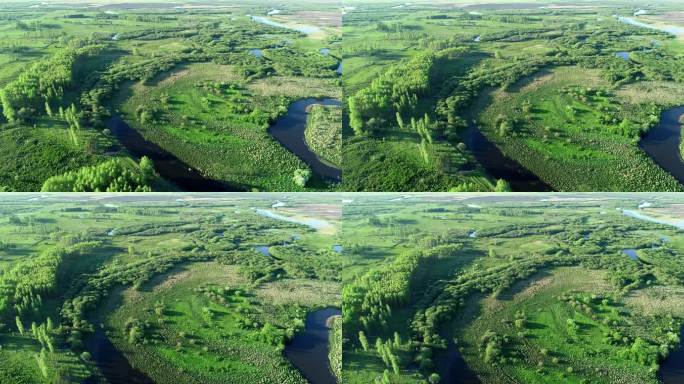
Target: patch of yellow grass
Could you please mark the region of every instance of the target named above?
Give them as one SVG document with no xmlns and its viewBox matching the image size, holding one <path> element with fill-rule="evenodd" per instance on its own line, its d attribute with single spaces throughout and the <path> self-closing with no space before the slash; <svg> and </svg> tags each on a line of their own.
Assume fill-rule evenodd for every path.
<svg viewBox="0 0 684 384">
<path fill-rule="evenodd" d="M 229 65 L 210 63 L 193 63 L 191 64 L 178 66 L 171 70 L 163 73 L 158 76 L 148 85 L 141 82 L 135 83 L 132 87 L 135 94 L 144 94 L 158 87 L 167 88 L 175 85 L 178 81 L 183 80 L 191 81 L 208 80 L 223 82 L 234 82 L 241 81 L 242 77 L 234 71 L 233 67 Z"/>
<path fill-rule="evenodd" d="M 681 104 L 681 100 L 684 99 L 684 87 L 675 83 L 665 82 L 649 81 L 647 82 L 640 82 L 623 86 L 617 91 L 617 95 L 621 98 L 632 104 L 638 104 L 656 101 L 660 103 L 671 104 Z"/>
<path fill-rule="evenodd" d="M 289 280 L 281 280 L 264 284 L 256 290 L 256 296 L 261 300 L 273 305 L 291 305 L 295 304 L 310 307 L 315 306 L 320 304 L 322 299 L 327 299 L 329 305 L 338 305 L 341 300 L 341 288 L 339 283 L 304 279 L 293 279 Z"/>
<path fill-rule="evenodd" d="M 624 299 L 627 305 L 649 315 L 660 315 L 671 314 L 678 317 L 684 317 L 684 287 L 670 287 L 656 286 L 632 292 Z"/>
<path fill-rule="evenodd" d="M 153 292 L 160 292 L 171 289 L 178 284 L 191 279 L 197 280 L 198 284 L 209 282 L 220 284 L 231 284 L 235 285 L 246 284 L 247 280 L 238 273 L 237 266 L 226 265 L 214 262 L 200 262 L 185 266 L 181 266 L 173 269 L 167 273 L 156 276 L 149 281 L 145 286 L 150 287 Z M 134 287 L 129 287 L 123 291 L 124 303 L 133 303 L 139 301 L 142 297 L 144 293 L 135 289 Z"/>
<path fill-rule="evenodd" d="M 483 306 L 489 314 L 495 312 L 504 308 L 506 302 L 511 302 L 520 303 L 536 295 L 545 290 L 552 289 L 576 290 L 595 293 L 609 292 L 613 288 L 605 278 L 605 271 L 591 270 L 579 267 L 561 267 L 550 272 L 550 276 L 535 275 L 530 278 L 513 285 L 509 292 L 513 292 L 512 296 L 495 297 L 491 294 L 482 300 Z"/>
<path fill-rule="evenodd" d="M 336 83 L 336 79 L 324 79 L 304 78 L 284 76 L 276 76 L 257 80 L 251 83 L 248 87 L 255 95 L 264 96 L 284 96 L 296 98 L 321 97 L 328 97 L 341 99 L 342 90 Z"/>
</svg>

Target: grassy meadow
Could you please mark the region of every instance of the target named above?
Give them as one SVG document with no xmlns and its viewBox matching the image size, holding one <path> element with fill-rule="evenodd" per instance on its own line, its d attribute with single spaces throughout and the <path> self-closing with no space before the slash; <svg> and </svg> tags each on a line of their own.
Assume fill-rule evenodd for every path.
<svg viewBox="0 0 684 384">
<path fill-rule="evenodd" d="M 342 136 L 342 109 L 337 106 L 327 106 L 318 104 L 311 106 L 307 120 L 307 125 L 305 133 L 306 144 L 321 158 L 339 167 L 342 160 L 341 156 Z"/>
<path fill-rule="evenodd" d="M 307 383 L 305 376 L 283 353 L 292 339 L 304 331 L 306 314 L 321 308 L 340 308 L 340 271 L 347 261 L 331 247 L 338 242 L 339 211 L 328 196 L 229 195 L 152 194 L 145 198 L 141 195 L 49 194 L 5 194 L 0 205 L 4 220 L 0 225 L 0 383 L 122 383 L 129 379 L 158 383 L 242 383 L 247 381 Z M 330 366 L 339 366 L 339 354 L 331 350 Z M 292 220 L 315 220 L 322 230 Z M 331 324 L 330 338 L 340 341 Z M 280 215 L 281 219 L 266 216 L 265 211 Z"/>
<path fill-rule="evenodd" d="M 398 383 L 480 382 L 485 383 L 604 383 L 627 382 L 660 383 L 659 374 L 669 354 L 679 347 L 684 316 L 680 307 L 682 296 L 681 230 L 673 224 L 658 224 L 649 220 L 682 219 L 678 210 L 680 200 L 677 195 L 582 194 L 551 195 L 547 194 L 486 195 L 468 194 L 360 195 L 346 205 L 342 230 L 348 257 L 354 264 L 343 273 L 343 329 L 346 341 L 343 347 L 343 381 L 347 383 L 383 382 Z M 644 220 L 633 217 L 632 211 L 645 215 Z"/>
<path fill-rule="evenodd" d="M 401 4 L 381 1 L 362 4 L 356 2 L 345 9 L 343 28 L 344 87 L 349 123 L 345 128 L 344 159 L 346 189 L 357 191 L 490 191 L 498 181 L 492 174 L 502 172 L 487 163 L 488 152 L 480 154 L 487 141 L 519 167 L 530 172 L 551 189 L 559 191 L 680 191 L 683 185 L 638 146 L 646 132 L 657 128 L 662 111 L 682 104 L 682 70 L 678 60 L 682 47 L 679 31 L 681 6 L 671 1 L 648 5 L 627 1 L 612 1 L 603 5 L 516 1 L 474 4 Z M 653 28 L 635 27 L 623 21 L 630 17 Z M 474 129 L 484 134 L 484 139 L 472 133 Z"/>
<path fill-rule="evenodd" d="M 11 2 L 0 8 L 0 84 L 2 109 L 0 143 L 5 160 L 0 171 L 0 189 L 8 191 L 39 191 L 50 177 L 73 172 L 117 158 L 174 157 L 204 178 L 220 183 L 233 190 L 330 190 L 336 188 L 334 183 L 314 179 L 309 187 L 300 187 L 293 179 L 296 171 L 309 169 L 297 156 L 279 145 L 267 132 L 267 128 L 286 113 L 289 105 L 298 99 L 314 97 L 341 97 L 338 73 L 340 36 L 339 10 L 326 2 L 275 7 L 264 3 L 243 3 L 228 6 L 217 3 L 105 3 L 92 7 L 77 3 L 49 3 Z M 110 174 L 100 170 L 95 175 L 111 182 L 104 188 L 111 191 L 160 190 L 178 189 L 171 180 L 180 172 L 157 167 L 163 181 L 142 183 L 135 175 Z M 143 136 L 128 143 L 109 120 L 117 116 Z M 136 146 L 146 139 L 164 151 L 163 155 L 141 152 Z M 93 183 L 77 184 L 76 191 L 95 191 Z M 127 180 L 122 189 L 118 175 Z M 291 24 L 294 19 L 301 20 L 304 25 Z"/>
</svg>

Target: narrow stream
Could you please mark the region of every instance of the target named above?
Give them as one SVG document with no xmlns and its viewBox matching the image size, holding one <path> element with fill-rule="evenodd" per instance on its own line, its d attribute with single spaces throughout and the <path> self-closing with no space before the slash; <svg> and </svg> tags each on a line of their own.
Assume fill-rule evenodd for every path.
<svg viewBox="0 0 684 384">
<path fill-rule="evenodd" d="M 635 26 L 644 28 L 657 30 L 669 33 L 675 35 L 680 35 L 684 34 L 684 27 L 682 27 L 671 25 L 654 25 L 646 23 L 640 21 L 635 18 L 629 17 L 622 17 L 618 17 L 618 21 Z"/>
<path fill-rule="evenodd" d="M 504 179 L 509 183 L 513 191 L 528 192 L 537 192 L 552 191 L 552 188 L 541 180 L 534 174 L 514 160 L 507 157 L 491 142 L 487 139 L 474 122 L 469 121 L 467 129 L 463 131 L 462 137 L 466 146 L 474 156 L 478 162 L 484 167 L 487 174 L 496 179 Z"/>
<path fill-rule="evenodd" d="M 312 104 L 332 105 L 341 106 L 340 100 L 330 99 L 324 99 L 320 100 L 312 98 L 295 101 L 290 107 L 286 115 L 277 120 L 277 122 L 269 128 L 268 132 L 283 146 L 299 157 L 303 161 L 311 168 L 313 172 L 327 179 L 331 179 L 337 181 L 341 181 L 341 170 L 324 162 L 313 152 L 308 147 L 305 140 L 305 132 L 307 117 L 307 108 Z"/>
<path fill-rule="evenodd" d="M 334 308 L 326 308 L 312 312 L 307 315 L 304 331 L 297 333 L 290 343 L 286 345 L 284 351 L 286 358 L 291 361 L 311 384 L 336 384 L 337 380 L 331 370 L 328 357 L 329 333 L 328 321 L 332 317 L 337 316 L 341 316 L 341 310 Z"/>
<path fill-rule="evenodd" d="M 481 382 L 475 372 L 471 370 L 461 355 L 456 344 L 450 342 L 445 353 L 437 355 L 435 359 L 435 363 L 441 379 L 440 383 L 449 384 L 480 384 Z"/>
<path fill-rule="evenodd" d="M 639 144 L 642 149 L 659 165 L 668 172 L 681 183 L 684 184 L 684 163 L 681 156 L 679 147 L 681 134 L 681 124 L 679 120 L 684 113 L 684 106 L 679 106 L 662 112 L 660 123 L 656 126 L 649 130 L 647 134 L 642 138 Z"/>
<path fill-rule="evenodd" d="M 93 360 L 104 376 L 108 383 L 113 384 L 152 384 L 155 382 L 139 370 L 132 367 L 126 358 L 111 342 L 101 327 L 97 327 L 95 333 L 86 340 L 86 348 L 91 355 Z M 85 384 L 88 384 L 95 381 L 86 380 Z"/>
<path fill-rule="evenodd" d="M 679 384 L 684 383 L 684 344 L 680 344 L 679 348 L 671 353 L 666 360 L 664 360 L 660 366 L 659 375 L 661 381 L 665 384 Z M 680 338 L 684 337 L 684 326 L 683 324 L 680 334 Z"/>
<path fill-rule="evenodd" d="M 131 127 L 119 116 L 115 116 L 109 121 L 108 126 L 114 135 L 123 146 L 136 158 L 140 158 L 145 155 L 153 161 L 156 171 L 163 178 L 174 184 L 179 188 L 185 191 L 196 192 L 225 192 L 238 191 L 239 189 L 224 183 L 205 177 L 201 173 L 156 144 L 145 139 L 138 131 Z"/>
</svg>

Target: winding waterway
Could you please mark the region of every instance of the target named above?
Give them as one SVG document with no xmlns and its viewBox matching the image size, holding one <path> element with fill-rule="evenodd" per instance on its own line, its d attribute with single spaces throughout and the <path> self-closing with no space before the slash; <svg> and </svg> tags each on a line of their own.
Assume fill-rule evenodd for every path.
<svg viewBox="0 0 684 384">
<path fill-rule="evenodd" d="M 114 135 L 123 146 L 136 158 L 140 158 L 145 155 L 153 161 L 156 171 L 163 178 L 171 182 L 184 191 L 197 192 L 204 192 L 208 191 L 217 192 L 222 192 L 239 191 L 236 187 L 205 177 L 201 173 L 155 143 L 147 140 L 136 130 L 131 127 L 119 116 L 115 116 L 109 121 L 108 126 Z"/>
<path fill-rule="evenodd" d="M 303 375 L 311 384 L 336 384 L 337 380 L 333 374 L 330 367 L 328 354 L 329 350 L 329 335 L 330 329 L 328 325 L 331 318 L 335 316 L 341 316 L 341 310 L 334 308 L 326 308 L 308 313 L 305 324 L 305 329 L 301 332 L 297 333 L 289 344 L 285 346 L 284 352 L 286 357 Z"/>
<path fill-rule="evenodd" d="M 279 214 L 269 210 L 261 209 L 255 209 L 256 214 L 278 220 L 304 225 L 316 230 L 322 230 L 331 227 L 332 225 L 331 223 L 325 220 L 312 218 L 304 218 L 292 217 Z"/>
<path fill-rule="evenodd" d="M 514 160 L 507 157 L 491 142 L 487 139 L 474 122 L 469 121 L 468 127 L 464 130 L 463 135 L 464 143 L 479 163 L 484 167 L 487 174 L 494 178 L 506 180 L 510 185 L 513 191 L 537 192 L 552 191 L 552 188 L 541 180 L 534 174 Z"/>
<path fill-rule="evenodd" d="M 315 26 L 302 24 L 290 25 L 278 22 L 263 16 L 251 16 L 251 20 L 255 21 L 255 22 L 279 28 L 291 29 L 308 35 L 320 32 L 322 30 Z"/>
<path fill-rule="evenodd" d="M 681 124 L 679 120 L 684 113 L 684 106 L 679 106 L 665 111 L 662 113 L 660 121 L 658 125 L 650 129 L 646 135 L 641 140 L 639 145 L 654 161 L 668 172 L 681 183 L 684 184 L 684 163 L 681 156 L 679 147 L 681 136 Z"/>
<path fill-rule="evenodd" d="M 327 179 L 331 179 L 337 181 L 341 181 L 341 170 L 322 161 L 307 145 L 305 139 L 305 133 L 307 117 L 307 108 L 313 104 L 332 105 L 341 106 L 340 101 L 335 99 L 319 99 L 310 98 L 296 101 L 289 107 L 287 115 L 281 118 L 269 128 L 268 132 L 283 146 L 299 157 L 303 161 L 311 168 L 313 172 Z"/>
<path fill-rule="evenodd" d="M 155 382 L 139 370 L 132 367 L 126 357 L 111 342 L 101 327 L 97 327 L 95 333 L 86 340 L 86 348 L 91 355 L 92 359 L 104 376 L 108 383 L 113 384 L 152 384 Z M 84 384 L 96 383 L 100 381 L 89 379 Z"/>
<path fill-rule="evenodd" d="M 660 224 L 667 225 L 675 227 L 679 229 L 684 229 L 684 220 L 666 220 L 653 217 L 637 211 L 631 210 L 626 210 L 621 210 L 624 215 L 637 219 L 655 223 Z"/>
<path fill-rule="evenodd" d="M 684 383 L 684 345 L 680 344 L 679 348 L 671 353 L 666 360 L 661 363 L 659 373 L 660 380 L 665 384 L 679 384 Z M 684 336 L 684 326 L 683 324 L 680 334 L 680 338 Z"/>
<path fill-rule="evenodd" d="M 445 353 L 440 354 L 435 358 L 435 363 L 441 378 L 441 383 L 450 384 L 480 384 L 481 382 L 476 374 L 470 368 L 461 355 L 456 344 L 450 342 Z"/>
<path fill-rule="evenodd" d="M 192 192 L 224 192 L 241 191 L 238 187 L 206 177 L 197 170 L 157 144 L 147 140 L 135 129 L 130 126 L 119 116 L 115 116 L 107 122 L 109 128 L 118 140 L 134 157 L 139 158 L 146 156 L 152 160 L 156 170 L 161 177 L 177 186 L 180 190 Z M 305 141 L 304 135 L 307 117 L 307 107 L 313 104 L 334 105 L 341 105 L 339 101 L 334 99 L 305 99 L 294 102 L 289 108 L 287 114 L 279 119 L 267 131 L 282 145 L 311 167 L 312 171 L 324 178 L 336 181 L 341 181 L 341 170 L 324 162 L 313 152 L 309 148 Z"/>
<path fill-rule="evenodd" d="M 684 27 L 675 26 L 671 25 L 654 25 L 642 22 L 634 18 L 630 17 L 618 17 L 618 20 L 623 23 L 628 24 L 639 27 L 657 30 L 665 32 L 676 35 L 680 35 L 684 34 Z"/>
</svg>

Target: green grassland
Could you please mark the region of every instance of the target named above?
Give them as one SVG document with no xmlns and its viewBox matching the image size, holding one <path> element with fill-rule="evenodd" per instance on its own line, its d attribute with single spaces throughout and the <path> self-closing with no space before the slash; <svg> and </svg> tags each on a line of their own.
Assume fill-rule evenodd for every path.
<svg viewBox="0 0 684 384">
<path fill-rule="evenodd" d="M 307 120 L 307 125 L 305 133 L 305 138 L 308 146 L 321 158 L 339 167 L 341 163 L 342 127 L 342 109 L 336 106 L 312 105 Z"/>
<path fill-rule="evenodd" d="M 627 1 L 614 1 L 602 6 L 575 4 L 541 7 L 534 4 L 510 1 L 489 6 L 485 4 L 450 7 L 443 5 L 372 3 L 352 5 L 344 14 L 344 87 L 349 120 L 344 137 L 345 184 L 348 190 L 444 191 L 449 190 L 492 190 L 494 181 L 471 155 L 472 139 L 466 126 L 473 123 L 507 156 L 523 166 L 556 191 L 679 191 L 682 186 L 637 146 L 642 135 L 657 124 L 662 110 L 682 104 L 681 40 L 658 30 L 631 26 L 618 21 L 614 15 L 629 16 L 644 5 Z M 670 1 L 645 8 L 654 18 L 681 9 Z M 468 177 L 489 178 L 489 183 L 469 182 Z M 645 87 L 655 91 L 630 97 Z M 617 52 L 629 52 L 628 60 L 617 56 Z"/>
<path fill-rule="evenodd" d="M 109 122 L 110 117 L 119 115 L 146 138 L 209 178 L 241 190 L 302 190 L 293 180 L 294 171 L 308 167 L 266 133 L 267 127 L 286 112 L 290 103 L 296 99 L 312 97 L 342 97 L 337 76 L 340 27 L 335 23 L 336 9 L 326 2 L 291 5 L 281 10 L 277 19 L 286 25 L 303 15 L 318 29 L 316 36 L 252 21 L 249 15 L 265 15 L 271 8 L 266 4 L 242 4 L 231 6 L 209 3 L 198 5 L 137 3 L 125 4 L 111 3 L 99 9 L 76 4 L 40 4 L 11 2 L 0 9 L 0 87 L 2 91 L 3 117 L 0 121 L 0 147 L 6 159 L 0 171 L 0 188 L 11 191 L 38 191 L 49 177 L 101 163 L 113 158 L 133 156 L 119 141 Z M 161 182 L 154 185 L 137 185 L 132 188 L 175 189 L 172 184 Z M 315 179 L 310 189 L 330 189 L 334 186 Z M 264 55 L 257 57 L 249 51 L 259 49 Z M 327 56 L 319 52 L 321 48 L 331 48 Z"/>
<path fill-rule="evenodd" d="M 207 63 L 199 63 L 190 65 L 148 86 L 138 84 L 133 87 L 132 94 L 122 106 L 121 110 L 130 122 L 148 138 L 177 154 L 188 163 L 204 171 L 214 179 L 226 180 L 245 189 L 270 190 L 292 190 L 297 189 L 291 177 L 296 169 L 307 168 L 305 164 L 294 155 L 283 148 L 267 133 L 268 123 L 287 110 L 290 101 L 298 97 L 296 78 L 283 78 L 275 85 L 272 78 L 264 83 L 265 87 L 256 87 L 258 83 L 249 87 L 240 86 L 241 79 L 230 66 Z M 317 96 L 334 97 L 334 82 L 322 80 L 320 87 L 332 90 Z M 152 118 L 146 117 L 146 105 L 151 101 L 155 103 L 160 100 L 164 100 L 151 114 Z"/>
<path fill-rule="evenodd" d="M 483 383 L 632 382 L 657 383 L 660 364 L 679 343 L 684 316 L 680 306 L 684 300 L 680 229 L 627 217 L 621 210 L 636 210 L 645 195 L 519 195 L 498 197 L 474 195 L 412 195 L 381 194 L 357 196 L 344 210 L 343 232 L 352 266 L 343 274 L 343 329 L 346 341 L 343 348 L 343 382 L 440 383 L 475 376 Z M 653 212 L 670 212 L 680 202 L 676 196 L 660 195 Z M 637 252 L 634 260 L 623 252 L 629 248 Z"/>
<path fill-rule="evenodd" d="M 607 82 L 601 78 L 598 72 L 575 67 L 560 67 L 527 81 L 509 91 L 498 91 L 491 97 L 494 101 L 482 112 L 481 119 L 483 129 L 508 156 L 518 159 L 526 167 L 559 190 L 591 191 L 604 190 L 678 190 L 678 184 L 636 145 L 642 130 L 658 117 L 659 110 L 653 106 L 651 110 L 642 106 L 655 101 L 666 106 L 672 106 L 684 99 L 684 88 L 645 83 L 650 90 L 636 103 L 620 98 L 620 94 L 643 92 L 628 84 L 613 92 Z M 511 131 L 502 132 L 501 127 L 506 116 L 514 116 L 515 122 Z"/>
<path fill-rule="evenodd" d="M 0 383 L 112 382 L 111 372 L 102 368 L 111 363 L 96 348 L 101 337 L 110 340 L 129 365 L 154 382 L 242 383 L 248 381 L 307 383 L 301 373 L 286 358 L 282 351 L 295 334 L 304 330 L 304 319 L 311 310 L 340 306 L 340 271 L 346 263 L 342 255 L 331 248 L 339 242 L 335 215 L 318 216 L 316 212 L 335 208 L 327 196 L 286 197 L 286 207 L 279 214 L 293 218 L 314 218 L 328 222 L 329 229 L 320 231 L 304 225 L 260 216 L 255 209 L 269 209 L 280 195 L 224 196 L 165 194 L 146 197 L 135 196 L 57 195 L 18 194 L 4 196 L 0 209 L 4 219 L 0 226 Z M 266 246 L 270 255 L 258 250 Z"/>
</svg>

